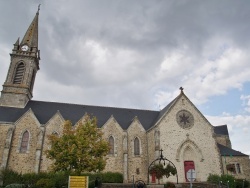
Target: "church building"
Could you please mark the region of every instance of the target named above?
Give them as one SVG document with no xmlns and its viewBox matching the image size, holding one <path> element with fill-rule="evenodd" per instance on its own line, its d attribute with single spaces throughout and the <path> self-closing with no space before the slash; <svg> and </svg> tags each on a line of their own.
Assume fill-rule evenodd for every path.
<svg viewBox="0 0 250 188">
<path fill-rule="evenodd" d="M 249 156 L 233 149 L 232 149 L 229 135 L 227 125 L 213 126 L 189 99 L 185 94 L 181 86 L 179 95 L 169 103 L 166 107 L 159 111 L 87 105 L 63 103 L 32 100 L 33 94 L 33 89 L 37 72 L 39 70 L 40 52 L 38 45 L 38 26 L 39 10 L 21 40 L 17 39 L 10 54 L 10 60 L 9 69 L 1 92 L 0 103 L 0 168 L 4 169 L 8 168 L 21 173 L 35 172 L 36 173 L 49 171 L 52 161 L 47 158 L 44 152 L 49 147 L 48 135 L 55 134 L 61 135 L 64 122 L 69 119 L 75 125 L 84 120 L 85 114 L 92 114 L 98 118 L 98 127 L 103 131 L 103 138 L 109 142 L 110 148 L 109 154 L 106 157 L 108 161 L 104 171 L 118 172 L 123 174 L 124 182 L 130 182 L 138 180 L 149 181 L 150 183 L 155 182 L 155 177 L 148 174 L 148 167 L 161 154 L 174 164 L 177 170 L 179 183 L 188 181 L 187 176 L 187 172 L 193 169 L 196 175 L 195 181 L 206 181 L 209 174 L 229 174 L 238 178 L 250 180 L 250 163 Z M 171 181 L 176 182 L 176 176 L 171 176 L 167 181 Z"/>
</svg>

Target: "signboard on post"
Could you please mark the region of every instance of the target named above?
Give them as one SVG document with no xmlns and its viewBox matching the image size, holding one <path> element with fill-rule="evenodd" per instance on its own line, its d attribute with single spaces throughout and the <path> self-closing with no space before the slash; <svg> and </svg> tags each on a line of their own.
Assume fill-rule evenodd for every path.
<svg viewBox="0 0 250 188">
<path fill-rule="evenodd" d="M 88 181 L 88 176 L 69 176 L 69 179 L 68 188 L 88 188 L 88 184 L 89 180 Z"/>
<path fill-rule="evenodd" d="M 186 174 L 186 176 L 188 180 L 188 181 L 193 182 L 196 178 L 196 173 L 194 169 L 189 169 Z"/>
</svg>

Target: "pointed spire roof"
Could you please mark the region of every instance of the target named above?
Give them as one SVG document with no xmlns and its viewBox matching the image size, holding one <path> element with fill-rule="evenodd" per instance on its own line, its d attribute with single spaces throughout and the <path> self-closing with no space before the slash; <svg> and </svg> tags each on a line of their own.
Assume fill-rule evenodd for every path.
<svg viewBox="0 0 250 188">
<path fill-rule="evenodd" d="M 19 36 L 18 38 L 14 45 L 17 46 L 19 45 Z"/>
<path fill-rule="evenodd" d="M 38 6 L 38 10 L 34 18 L 25 34 L 20 44 L 21 45 L 27 44 L 30 47 L 34 47 L 38 48 L 38 22 L 39 12 L 40 8 Z"/>
</svg>

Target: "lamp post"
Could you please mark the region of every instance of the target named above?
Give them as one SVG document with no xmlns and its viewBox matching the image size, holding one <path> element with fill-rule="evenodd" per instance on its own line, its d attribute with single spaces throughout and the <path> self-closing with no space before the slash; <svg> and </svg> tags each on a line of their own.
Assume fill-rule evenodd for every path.
<svg viewBox="0 0 250 188">
<path fill-rule="evenodd" d="M 162 151 L 163 151 L 161 148 L 160 152 L 160 156 L 158 158 L 151 162 L 151 163 L 148 168 L 148 176 L 147 184 L 149 184 L 149 176 L 150 172 L 149 171 L 150 171 L 150 167 L 157 161 L 159 161 L 159 165 L 162 161 L 163 163 L 164 167 L 166 163 L 164 162 L 167 161 L 173 165 L 173 166 L 176 170 L 177 185 L 178 183 L 178 174 L 176 166 L 172 163 L 173 162 L 167 159 L 167 158 L 163 156 Z"/>
</svg>

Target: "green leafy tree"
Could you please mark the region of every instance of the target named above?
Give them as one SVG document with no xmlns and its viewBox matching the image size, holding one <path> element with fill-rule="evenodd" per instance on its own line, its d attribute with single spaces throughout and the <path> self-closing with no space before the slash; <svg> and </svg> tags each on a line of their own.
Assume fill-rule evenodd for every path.
<svg viewBox="0 0 250 188">
<path fill-rule="evenodd" d="M 108 142 L 102 139 L 102 134 L 101 130 L 97 128 L 97 121 L 96 117 L 91 117 L 88 115 L 85 116 L 84 123 L 81 123 L 75 127 L 73 127 L 71 121 L 66 121 L 64 125 L 63 132 L 62 136 L 60 137 L 57 135 L 53 134 L 49 136 L 49 140 L 51 145 L 51 149 L 47 150 L 46 153 L 47 157 L 55 161 L 54 162 L 52 168 L 55 171 L 72 171 L 80 174 L 83 172 L 93 172 L 102 171 L 105 167 L 106 163 L 106 159 L 104 157 L 108 154 L 109 148 Z"/>
</svg>

